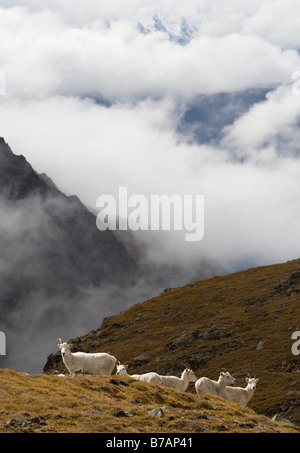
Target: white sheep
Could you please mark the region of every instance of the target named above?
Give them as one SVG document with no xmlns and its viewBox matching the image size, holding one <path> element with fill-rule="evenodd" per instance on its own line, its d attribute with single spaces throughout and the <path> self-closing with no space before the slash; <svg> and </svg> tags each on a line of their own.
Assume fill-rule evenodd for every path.
<svg viewBox="0 0 300 453">
<path fill-rule="evenodd" d="M 160 385 L 172 388 L 173 390 L 181 392 L 185 392 L 190 382 L 196 382 L 197 378 L 192 370 L 188 367 L 186 367 L 182 374 L 180 378 L 175 376 L 168 376 L 160 375 L 161 379 L 161 381 Z"/>
<path fill-rule="evenodd" d="M 122 365 L 118 362 L 116 374 L 119 375 L 123 375 L 128 376 L 134 379 L 157 384 L 161 384 L 161 378 L 158 374 L 154 372 L 150 372 L 142 374 L 137 374 L 129 375 L 127 372 L 128 365 Z"/>
<path fill-rule="evenodd" d="M 76 371 L 80 370 L 83 372 L 87 372 L 91 374 L 107 375 L 111 375 L 116 365 L 117 359 L 113 356 L 107 353 L 90 353 L 78 352 L 72 353 L 71 350 L 72 345 L 69 341 L 65 342 L 58 338 L 58 348 L 60 349 L 63 361 L 70 374 L 70 375 L 74 376 Z"/>
<path fill-rule="evenodd" d="M 230 373 L 226 371 L 222 372 L 221 371 L 218 381 L 212 380 L 206 377 L 203 377 L 197 380 L 195 384 L 196 394 L 202 394 L 206 393 L 215 395 L 219 396 L 223 396 L 224 391 L 227 386 L 234 384 L 236 379 L 230 375 Z"/>
<path fill-rule="evenodd" d="M 245 407 L 252 397 L 256 388 L 256 384 L 260 380 L 255 378 L 250 378 L 250 376 L 246 378 L 247 385 L 245 388 L 239 387 L 226 387 L 224 391 L 222 396 L 228 401 L 238 403 L 240 406 Z"/>
</svg>

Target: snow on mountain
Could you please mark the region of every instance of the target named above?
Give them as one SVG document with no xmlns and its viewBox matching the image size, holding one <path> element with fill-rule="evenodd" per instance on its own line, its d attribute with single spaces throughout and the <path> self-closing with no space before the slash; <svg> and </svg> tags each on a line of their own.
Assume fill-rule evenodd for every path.
<svg viewBox="0 0 300 453">
<path fill-rule="evenodd" d="M 137 27 L 140 32 L 145 35 L 154 32 L 160 32 L 168 34 L 170 40 L 177 43 L 181 45 L 185 45 L 189 43 L 195 36 L 199 30 L 200 26 L 200 20 L 188 20 L 183 17 L 174 16 L 164 13 L 157 13 L 152 16 L 145 16 L 138 22 Z"/>
</svg>

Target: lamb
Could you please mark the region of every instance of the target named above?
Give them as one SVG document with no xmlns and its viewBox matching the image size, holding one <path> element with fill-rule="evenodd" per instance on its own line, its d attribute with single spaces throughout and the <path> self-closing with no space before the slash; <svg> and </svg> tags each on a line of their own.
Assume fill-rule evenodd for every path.
<svg viewBox="0 0 300 453">
<path fill-rule="evenodd" d="M 113 356 L 107 353 L 90 353 L 78 352 L 72 353 L 71 350 L 72 344 L 68 342 L 71 341 L 63 342 L 62 339 L 58 339 L 58 348 L 60 349 L 63 361 L 71 376 L 75 376 L 75 372 L 79 370 L 92 374 L 107 375 L 111 375 L 116 365 L 117 359 Z"/>
<path fill-rule="evenodd" d="M 240 406 L 245 407 L 252 397 L 256 388 L 256 384 L 260 380 L 255 378 L 250 378 L 250 376 L 246 378 L 247 385 L 245 388 L 239 387 L 226 387 L 223 394 L 223 397 L 229 401 L 232 402 L 238 403 Z"/>
<path fill-rule="evenodd" d="M 161 379 L 161 381 L 160 385 L 172 388 L 173 390 L 181 392 L 185 392 L 190 382 L 196 382 L 197 378 L 192 370 L 187 366 L 183 372 L 180 378 L 175 376 L 166 376 L 160 375 Z"/>
<path fill-rule="evenodd" d="M 212 380 L 206 377 L 203 377 L 197 380 L 195 384 L 196 394 L 202 394 L 207 393 L 219 396 L 223 396 L 226 386 L 229 386 L 235 383 L 236 379 L 230 375 L 230 373 L 225 370 L 223 373 L 223 370 L 220 374 L 218 381 Z"/>
<path fill-rule="evenodd" d="M 158 384 L 161 384 L 161 378 L 158 374 L 154 372 L 150 372 L 142 374 L 137 374 L 129 375 L 127 372 L 128 365 L 122 365 L 118 362 L 116 374 L 121 375 L 129 376 L 130 377 L 137 380 L 141 380 L 146 382 Z"/>
</svg>

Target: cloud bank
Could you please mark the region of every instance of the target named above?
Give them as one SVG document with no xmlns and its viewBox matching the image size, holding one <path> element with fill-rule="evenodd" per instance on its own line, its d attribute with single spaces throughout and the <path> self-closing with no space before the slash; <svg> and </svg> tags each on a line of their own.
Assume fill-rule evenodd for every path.
<svg viewBox="0 0 300 453">
<path fill-rule="evenodd" d="M 65 193 L 78 195 L 84 203 L 94 208 L 98 196 L 104 193 L 117 195 L 119 186 L 126 185 L 131 194 L 203 194 L 205 198 L 205 238 L 193 247 L 176 234 L 149 235 L 143 238 L 153 245 L 151 258 L 187 260 L 209 255 L 213 257 L 229 270 L 297 258 L 300 250 L 299 229 L 299 132 L 300 98 L 292 93 L 292 74 L 300 68 L 300 39 L 296 29 L 297 5 L 287 0 L 238 2 L 178 1 L 113 1 L 104 5 L 97 1 L 43 1 L 21 1 L 0 1 L 0 70 L 6 74 L 7 93 L 0 101 L 1 134 L 17 153 L 22 153 L 39 172 L 46 172 Z M 196 99 L 211 99 L 223 92 L 233 94 L 244 93 L 243 109 L 237 102 L 231 105 L 231 113 L 214 140 L 207 140 L 205 133 L 196 140 L 186 127 L 185 114 Z M 182 18 L 192 25 L 189 39 L 182 45 L 171 37 L 182 31 Z M 194 121 L 205 130 L 207 120 L 204 107 Z M 267 95 L 254 102 L 250 91 L 260 87 Z M 137 23 L 144 24 L 150 31 L 142 34 Z"/>
</svg>

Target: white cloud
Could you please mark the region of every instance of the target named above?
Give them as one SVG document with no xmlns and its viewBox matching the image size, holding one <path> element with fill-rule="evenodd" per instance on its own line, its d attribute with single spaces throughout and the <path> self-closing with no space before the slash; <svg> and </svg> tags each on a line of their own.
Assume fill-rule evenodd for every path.
<svg viewBox="0 0 300 453">
<path fill-rule="evenodd" d="M 248 33 L 256 35 L 282 48 L 294 48 L 299 49 L 298 24 L 299 10 L 299 4 L 293 0 L 245 0 L 241 2 L 237 0 L 230 0 L 226 2 L 222 0 L 187 0 L 183 2 L 179 0 L 129 0 L 125 2 L 121 0 L 112 0 L 108 2 L 100 2 L 96 0 L 91 0 L 87 2 L 83 0 L 45 0 L 41 2 L 37 0 L 0 0 L 0 7 L 11 9 L 15 6 L 27 8 L 31 12 L 41 12 L 53 13 L 61 18 L 68 27 L 90 27 L 100 22 L 108 22 L 114 20 L 136 22 L 144 17 L 148 18 L 157 13 L 171 17 L 184 17 L 190 20 L 198 20 L 201 25 L 199 33 L 205 36 L 221 36 L 233 33 Z"/>
<path fill-rule="evenodd" d="M 278 89 L 267 94 L 267 99 L 263 102 L 257 103 L 246 113 L 241 117 L 237 119 L 233 125 L 227 128 L 227 134 L 223 143 L 234 148 L 240 156 L 262 154 L 266 152 L 268 157 L 271 145 L 273 149 L 290 156 L 298 149 L 299 137 L 298 123 L 300 119 L 300 105 L 299 96 L 293 95 L 291 84 L 286 86 L 280 86 Z M 272 158 L 276 157 L 273 152 Z M 278 143 L 280 138 L 282 144 Z"/>
<path fill-rule="evenodd" d="M 279 261 L 296 257 L 299 249 L 299 161 L 295 154 L 298 138 L 299 98 L 291 95 L 288 83 L 294 71 L 300 67 L 297 36 L 291 1 L 285 11 L 283 1 L 220 1 L 128 1 L 98 2 L 46 0 L 42 3 L 34 0 L 21 1 L 0 1 L 0 59 L 7 83 L 7 95 L 0 99 L 1 132 L 16 153 L 23 153 L 38 171 L 47 173 L 64 192 L 77 194 L 87 204 L 94 206 L 97 198 L 103 192 L 116 194 L 119 186 L 126 185 L 132 193 L 150 195 L 154 193 L 205 194 L 205 239 L 197 245 L 184 244 L 176 235 L 165 235 L 156 238 L 159 251 L 182 259 L 195 257 L 205 252 L 214 256 L 231 269 L 243 263 L 256 264 Z M 271 87 L 280 85 L 278 89 L 269 94 L 266 100 L 254 106 L 224 131 L 224 139 L 219 147 L 203 146 L 185 142 L 175 131 L 186 104 L 197 94 L 239 90 L 256 86 Z M 182 46 L 170 41 L 166 33 L 139 34 L 135 26 L 140 16 L 152 14 L 158 10 L 200 21 L 200 30 L 188 45 Z M 114 103 L 109 109 L 84 96 L 107 98 Z"/>
<path fill-rule="evenodd" d="M 116 106 L 108 108 L 78 99 L 54 98 L 49 100 L 1 105 L 0 112 L 2 129 L 15 152 L 24 154 L 38 171 L 46 171 L 64 192 L 78 194 L 85 203 L 95 207 L 96 198 L 103 193 L 117 195 L 119 185 L 128 186 L 130 194 L 141 194 L 149 196 L 156 193 L 205 194 L 205 239 L 201 242 L 193 245 L 185 243 L 182 236 L 174 234 L 146 235 L 150 242 L 154 239 L 159 245 L 159 252 L 174 259 L 193 259 L 204 254 L 211 254 L 230 269 L 240 265 L 242 261 L 257 263 L 273 262 L 295 257 L 300 244 L 298 237 L 300 217 L 297 207 L 300 194 L 299 179 L 300 162 L 294 159 L 280 159 L 268 165 L 257 164 L 249 155 L 246 163 L 231 161 L 231 148 L 217 150 L 211 147 L 193 145 L 178 141 L 175 131 L 177 119 L 172 112 L 172 105 L 168 102 L 155 103 L 147 101 L 140 104 Z"/>
<path fill-rule="evenodd" d="M 263 1 L 256 14 L 250 17 L 245 21 L 244 28 L 244 32 L 259 35 L 271 43 L 279 46 L 282 48 L 291 48 L 300 49 L 299 26 L 300 3 L 292 0 L 274 0 L 270 1 Z"/>
<path fill-rule="evenodd" d="M 283 50 L 257 36 L 236 33 L 213 37 L 202 35 L 197 36 L 185 47 L 170 41 L 165 33 L 140 34 L 130 21 L 114 21 L 108 28 L 103 21 L 99 21 L 91 27 L 70 27 L 54 12 L 45 11 L 33 13 L 23 8 L 0 9 L 0 39 L 2 43 L 0 51 L 1 69 L 7 76 L 7 96 L 15 98 L 40 98 L 57 95 L 100 96 L 112 100 L 129 100 L 135 97 L 172 95 L 181 98 L 191 97 L 196 94 L 238 90 L 253 86 L 273 86 L 289 79 L 295 68 L 300 67 L 300 58 L 297 52 L 292 50 Z"/>
<path fill-rule="evenodd" d="M 146 15 L 151 15 L 159 11 L 168 12 L 169 14 L 191 18 L 207 9 L 206 2 L 202 1 L 186 0 L 184 3 L 180 0 L 164 0 L 164 3 L 160 0 L 128 0 L 125 2 L 122 0 L 112 0 L 108 2 L 100 2 L 97 0 L 89 0 L 89 2 L 82 0 L 64 0 L 63 2 L 59 0 L 44 0 L 42 4 L 39 0 L 0 0 L 0 6 L 10 8 L 13 6 L 25 6 L 33 12 L 48 11 L 53 11 L 61 15 L 68 24 L 80 27 L 84 25 L 91 24 L 99 20 L 103 20 L 107 21 L 115 19 L 126 20 L 135 20 Z"/>
</svg>

